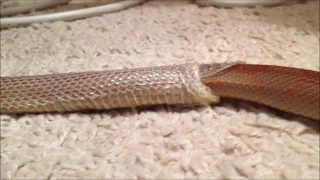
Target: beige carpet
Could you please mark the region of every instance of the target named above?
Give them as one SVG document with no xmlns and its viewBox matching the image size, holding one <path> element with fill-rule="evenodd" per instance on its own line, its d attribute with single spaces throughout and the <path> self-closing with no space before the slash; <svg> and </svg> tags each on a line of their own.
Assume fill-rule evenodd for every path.
<svg viewBox="0 0 320 180">
<path fill-rule="evenodd" d="M 260 105 L 239 101 L 225 100 L 221 103 L 212 107 L 188 108 L 163 106 L 146 109 L 115 111 L 105 111 L 92 113 L 48 114 L 16 116 L 1 115 L 1 179 L 93 179 L 124 178 L 199 179 L 319 179 L 319 125 L 307 119 L 273 110 Z M 60 22 L 37 24 L 26 27 L 1 30 L 1 76 L 28 75 L 96 70 L 105 70 L 174 64 L 189 62 L 209 63 L 240 60 L 249 63 L 269 64 L 304 68 L 319 71 L 319 1 L 268 8 L 258 7 L 250 9 L 246 8 L 222 9 L 211 7 L 199 7 L 191 2 L 153 1 L 116 13 L 70 22 Z"/>
</svg>

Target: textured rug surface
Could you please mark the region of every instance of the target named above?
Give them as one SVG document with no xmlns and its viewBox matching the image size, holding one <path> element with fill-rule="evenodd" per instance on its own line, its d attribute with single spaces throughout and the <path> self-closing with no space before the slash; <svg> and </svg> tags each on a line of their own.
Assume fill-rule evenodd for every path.
<svg viewBox="0 0 320 180">
<path fill-rule="evenodd" d="M 307 119 L 278 111 L 259 105 L 241 101 L 223 100 L 220 104 L 201 108 L 164 106 L 140 109 L 114 110 L 86 113 L 46 114 L 13 116 L 1 115 L 1 177 L 5 179 L 60 179 L 157 178 L 166 179 L 181 178 L 198 179 L 319 179 L 319 125 Z M 59 22 L 36 24 L 26 27 L 6 29 L 1 31 L 1 76 L 31 75 L 98 70 L 105 70 L 178 64 L 189 62 L 209 63 L 231 61 L 244 61 L 248 63 L 278 65 L 303 68 L 319 71 L 319 1 L 266 8 L 261 7 L 225 9 L 212 7 L 200 7 L 189 1 L 150 1 L 144 4 L 123 11 L 71 22 Z"/>
</svg>

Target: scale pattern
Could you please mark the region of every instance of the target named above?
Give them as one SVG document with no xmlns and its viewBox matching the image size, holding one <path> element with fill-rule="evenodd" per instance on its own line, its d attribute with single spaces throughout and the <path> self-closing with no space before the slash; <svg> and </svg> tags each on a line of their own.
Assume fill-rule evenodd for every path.
<svg viewBox="0 0 320 180">
<path fill-rule="evenodd" d="M 174 104 L 208 104 L 219 100 L 213 96 L 208 88 L 201 83 L 199 72 L 199 68 L 197 64 L 183 64 L 185 65 L 168 66 L 149 68 L 143 68 L 128 70 L 118 70 L 99 72 L 89 72 L 60 74 L 33 76 L 9 77 L 1 77 L 1 113 L 17 113 L 60 112 L 75 111 L 93 109 L 105 109 L 135 107 L 145 105 Z"/>
<path fill-rule="evenodd" d="M 243 64 L 239 63 L 224 63 L 207 65 L 188 64 L 172 66 L 167 66 L 126 70 L 120 70 L 101 72 L 91 72 L 60 74 L 36 76 L 6 77 L 1 77 L 1 113 L 57 112 L 75 111 L 91 109 L 105 109 L 135 107 L 145 105 L 172 104 L 192 104 L 205 105 L 211 103 L 218 102 L 219 97 L 224 97 L 242 99 L 251 101 L 279 109 L 288 112 L 319 120 L 320 118 L 320 89 L 319 72 L 294 68 L 276 66 Z"/>
<path fill-rule="evenodd" d="M 247 100 L 262 104 L 284 111 L 318 120 L 320 119 L 320 79 L 319 72 L 301 69 L 285 67 L 264 65 L 236 64 L 226 68 L 223 70 L 211 75 L 202 78 L 202 82 L 209 87 L 215 95 L 222 97 L 234 98 Z"/>
</svg>

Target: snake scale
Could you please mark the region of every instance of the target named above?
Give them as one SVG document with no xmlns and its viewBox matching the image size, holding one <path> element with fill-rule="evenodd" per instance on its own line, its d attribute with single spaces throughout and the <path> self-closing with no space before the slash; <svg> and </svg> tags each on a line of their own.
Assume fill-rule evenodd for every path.
<svg viewBox="0 0 320 180">
<path fill-rule="evenodd" d="M 266 65 L 258 65 L 239 63 L 232 63 L 198 64 L 192 63 L 180 65 L 105 71 L 95 72 L 88 72 L 42 75 L 32 76 L 1 77 L 1 113 L 9 114 L 14 113 L 66 112 L 93 109 L 101 109 L 124 108 L 149 105 L 172 104 L 191 104 L 206 105 L 218 102 L 220 97 L 225 98 L 231 98 L 247 100 L 269 106 L 287 112 L 318 120 L 320 115 L 319 103 L 320 99 L 320 90 L 319 72 L 296 68 Z"/>
</svg>

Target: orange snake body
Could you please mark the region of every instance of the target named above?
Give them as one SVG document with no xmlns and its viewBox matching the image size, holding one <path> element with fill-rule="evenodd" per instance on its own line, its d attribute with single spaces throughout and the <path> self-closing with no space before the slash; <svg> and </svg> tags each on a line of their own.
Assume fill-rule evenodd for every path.
<svg viewBox="0 0 320 180">
<path fill-rule="evenodd" d="M 277 66 L 241 64 L 236 64 L 211 76 L 202 78 L 202 82 L 211 88 L 213 93 L 221 97 L 236 98 L 250 101 L 269 106 L 287 112 L 304 116 L 312 119 L 319 120 L 320 118 L 320 90 L 319 72 L 301 69 Z"/>
<path fill-rule="evenodd" d="M 52 112 L 66 112 L 93 109 L 105 109 L 135 107 L 145 105 L 172 104 L 206 104 L 218 101 L 214 97 L 224 97 L 248 100 L 269 106 L 280 110 L 314 119 L 319 120 L 320 110 L 319 108 L 320 96 L 319 72 L 301 69 L 285 67 L 264 65 L 236 64 L 202 64 L 197 66 L 186 64 L 187 65 L 166 66 L 150 68 L 143 68 L 124 70 L 118 70 L 99 72 L 89 72 L 31 76 L 9 77 L 1 77 L 1 113 L 29 113 Z M 210 96 L 211 92 L 214 96 Z"/>
</svg>

